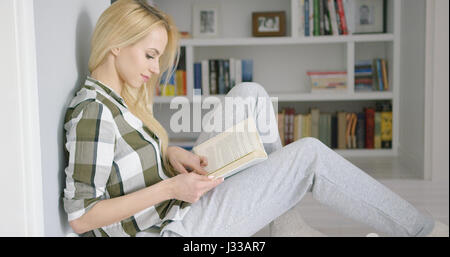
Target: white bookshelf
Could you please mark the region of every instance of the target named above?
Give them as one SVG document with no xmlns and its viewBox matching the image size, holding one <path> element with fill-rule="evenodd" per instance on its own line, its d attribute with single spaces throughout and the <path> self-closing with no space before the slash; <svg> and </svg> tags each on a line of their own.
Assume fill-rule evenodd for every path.
<svg viewBox="0 0 450 257">
<path fill-rule="evenodd" d="M 271 97 L 277 97 L 279 102 L 295 103 L 344 102 L 351 106 L 355 101 L 360 102 L 364 101 L 371 102 L 382 100 L 392 102 L 393 120 L 393 134 L 392 149 L 361 149 L 337 150 L 341 155 L 350 157 L 397 156 L 398 152 L 399 117 L 399 88 L 400 82 L 399 73 L 400 43 L 401 1 L 387 0 L 387 33 L 383 34 L 350 35 L 346 36 L 326 36 L 304 37 L 298 35 L 296 23 L 298 23 L 297 4 L 298 0 L 281 0 L 277 1 L 263 0 L 229 0 L 225 1 L 215 0 L 221 4 L 222 20 L 222 34 L 220 38 L 208 39 L 183 39 L 180 44 L 186 48 L 187 84 L 188 97 L 192 103 L 193 75 L 193 63 L 206 59 L 225 58 L 254 59 L 254 81 L 264 86 Z M 355 92 L 354 85 L 354 66 L 357 59 L 385 58 L 388 62 L 389 92 Z M 287 24 L 287 37 L 255 38 L 251 36 L 251 13 L 258 11 L 279 11 L 286 10 Z M 306 71 L 316 69 L 339 69 L 347 71 L 348 90 L 343 93 L 310 93 L 306 75 Z M 173 16 L 181 31 L 191 31 L 191 6 L 197 1 L 193 0 L 160 0 L 155 2 L 159 7 Z M 169 104 L 173 97 L 155 97 L 155 103 L 164 104 Z M 224 96 L 218 95 L 219 99 Z"/>
<path fill-rule="evenodd" d="M 250 37 L 246 38 L 234 38 L 212 39 L 181 39 L 181 45 L 189 47 L 212 46 L 234 46 L 257 45 L 268 45 L 311 44 L 328 44 L 339 43 L 362 42 L 391 42 L 395 39 L 393 34 L 373 34 L 371 35 L 360 35 L 338 36 L 326 36 L 304 37 L 282 37 L 260 38 L 254 38 Z"/>
</svg>

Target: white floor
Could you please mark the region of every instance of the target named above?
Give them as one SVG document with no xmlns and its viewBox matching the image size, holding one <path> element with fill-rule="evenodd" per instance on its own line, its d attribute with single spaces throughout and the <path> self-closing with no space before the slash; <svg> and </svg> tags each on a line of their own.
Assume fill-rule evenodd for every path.
<svg viewBox="0 0 450 257">
<path fill-rule="evenodd" d="M 350 161 L 373 177 L 408 201 L 420 210 L 429 212 L 436 219 L 448 225 L 449 223 L 449 189 L 448 182 L 439 184 L 417 178 L 417 175 L 412 174 L 407 170 L 394 158 L 382 158 L 378 159 L 376 164 L 363 158 L 348 158 Z M 341 215 L 328 207 L 322 205 L 312 198 L 311 193 L 304 197 L 300 203 L 291 210 L 301 216 L 309 226 L 329 236 L 340 237 L 353 236 L 360 237 L 374 232 L 383 237 L 383 234 L 365 225 L 361 224 Z M 255 236 L 269 236 L 270 233 L 268 227 L 258 232 Z"/>
</svg>

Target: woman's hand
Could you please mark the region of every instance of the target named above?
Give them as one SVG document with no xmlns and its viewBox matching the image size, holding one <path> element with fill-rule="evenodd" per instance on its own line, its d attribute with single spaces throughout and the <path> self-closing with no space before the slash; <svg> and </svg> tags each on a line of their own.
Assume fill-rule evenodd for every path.
<svg viewBox="0 0 450 257">
<path fill-rule="evenodd" d="M 194 203 L 198 201 L 202 195 L 223 182 L 224 180 L 223 178 L 219 178 L 215 179 L 211 177 L 208 177 L 191 172 L 192 173 L 183 173 L 169 179 L 170 183 L 170 190 L 172 198 L 190 203 Z"/>
<path fill-rule="evenodd" d="M 201 175 L 206 175 L 209 173 L 203 169 L 208 165 L 206 156 L 199 156 L 180 147 L 175 146 L 171 146 L 167 148 L 167 154 L 169 162 L 178 173 L 183 174 L 188 173 L 192 171 Z"/>
</svg>

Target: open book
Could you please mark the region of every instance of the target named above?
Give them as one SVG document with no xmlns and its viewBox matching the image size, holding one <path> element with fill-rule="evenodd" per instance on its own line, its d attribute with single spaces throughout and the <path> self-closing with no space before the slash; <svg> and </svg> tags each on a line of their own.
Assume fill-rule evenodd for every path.
<svg viewBox="0 0 450 257">
<path fill-rule="evenodd" d="M 193 152 L 198 155 L 207 156 L 208 165 L 204 168 L 209 174 L 217 178 L 222 177 L 226 178 L 246 168 L 254 165 L 267 159 L 268 157 L 263 145 L 254 121 L 253 116 L 247 119 L 242 121 L 230 128 L 212 138 L 193 148 Z"/>
</svg>

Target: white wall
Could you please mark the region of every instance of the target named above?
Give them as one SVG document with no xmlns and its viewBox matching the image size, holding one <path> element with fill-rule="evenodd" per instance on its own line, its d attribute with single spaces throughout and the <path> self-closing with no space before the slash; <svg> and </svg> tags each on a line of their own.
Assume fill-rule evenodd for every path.
<svg viewBox="0 0 450 257">
<path fill-rule="evenodd" d="M 400 77 L 401 84 L 399 97 L 400 101 L 399 118 L 400 129 L 399 138 L 399 153 L 400 159 L 404 165 L 408 167 L 412 172 L 423 177 L 424 155 L 424 138 L 423 133 L 424 129 L 425 79 L 425 42 L 426 30 L 425 32 L 426 17 L 425 0 L 403 0 L 402 5 L 400 69 Z"/>
<path fill-rule="evenodd" d="M 90 38 L 99 16 L 110 4 L 110 0 L 72 0 L 68 1 L 52 0 L 34 0 L 37 58 L 40 122 L 42 158 L 45 229 L 45 236 L 58 236 L 65 235 L 69 228 L 66 215 L 63 210 L 61 196 L 64 183 L 64 163 L 63 140 L 64 134 L 63 127 L 65 108 L 74 94 L 79 88 L 88 73 L 88 61 L 90 50 Z"/>
<path fill-rule="evenodd" d="M 433 76 L 432 109 L 433 110 L 432 121 L 432 180 L 449 184 L 449 95 L 449 78 L 448 74 L 449 68 L 449 0 L 436 0 L 434 11 L 434 47 Z"/>
<path fill-rule="evenodd" d="M 24 174 L 22 154 L 23 150 L 20 140 L 22 135 L 20 129 L 22 125 L 20 118 L 20 89 L 14 85 L 18 85 L 17 55 L 15 23 L 14 11 L 14 4 L 12 0 L 0 1 L 0 29 L 2 38 L 0 41 L 0 56 L 2 57 L 0 63 L 0 73 L 2 80 L 0 87 L 3 93 L 2 101 L 0 101 L 0 115 L 1 119 L 0 134 L 2 137 L 0 151 L 0 160 L 2 164 L 0 172 L 0 200 L 2 203 L 2 209 L 0 219 L 0 236 L 18 236 L 23 235 L 26 231 L 26 218 L 24 202 L 25 201 L 24 188 Z"/>
</svg>

